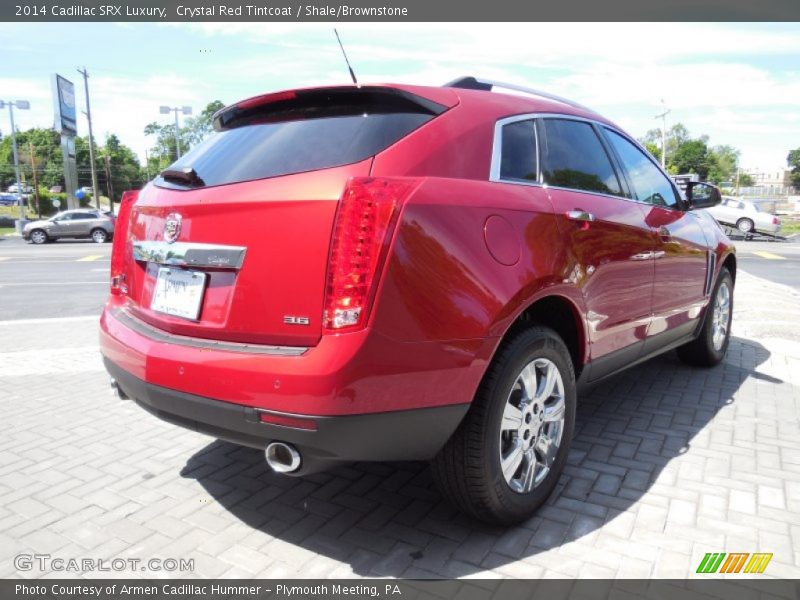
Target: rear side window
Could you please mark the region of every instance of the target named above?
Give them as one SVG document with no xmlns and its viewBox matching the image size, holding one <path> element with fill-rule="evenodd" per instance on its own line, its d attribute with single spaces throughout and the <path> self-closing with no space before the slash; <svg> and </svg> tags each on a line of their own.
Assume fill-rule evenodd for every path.
<svg viewBox="0 0 800 600">
<path fill-rule="evenodd" d="M 416 102 L 407 95 L 348 89 L 344 91 L 318 91 L 301 93 L 288 99 L 239 111 L 233 110 L 231 115 L 224 115 L 224 130 L 215 133 L 172 165 L 168 170 L 193 169 L 194 186 L 212 186 L 266 178 L 345 165 L 363 160 L 380 152 L 433 118 L 445 108 L 427 101 Z M 171 187 L 185 187 L 187 182 L 166 180 L 162 177 L 155 183 Z"/>
<path fill-rule="evenodd" d="M 622 195 L 621 187 L 610 160 L 600 140 L 591 125 L 585 122 L 563 119 L 546 118 L 541 121 L 539 146 L 542 157 L 542 167 L 544 183 L 559 187 L 603 193 L 613 195 Z"/>
<path fill-rule="evenodd" d="M 513 180 L 536 181 L 538 171 L 534 125 L 534 120 L 527 120 L 510 123 L 502 127 L 502 132 L 500 179 Z"/>
<path fill-rule="evenodd" d="M 640 149 L 622 136 L 611 130 L 606 129 L 608 139 L 620 158 L 637 199 L 649 204 L 672 207 L 677 206 L 678 198 L 670 181 Z"/>
</svg>

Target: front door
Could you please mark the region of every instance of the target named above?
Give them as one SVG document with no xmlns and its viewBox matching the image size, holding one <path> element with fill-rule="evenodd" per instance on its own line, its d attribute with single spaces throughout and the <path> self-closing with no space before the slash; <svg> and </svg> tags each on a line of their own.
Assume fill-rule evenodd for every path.
<svg viewBox="0 0 800 600">
<path fill-rule="evenodd" d="M 653 318 L 648 332 L 645 353 L 653 351 L 689 335 L 695 330 L 705 302 L 709 284 L 708 269 L 713 263 L 698 216 L 684 210 L 676 187 L 647 154 L 622 135 L 605 127 L 606 137 L 621 163 L 631 189 L 646 210 L 646 220 L 652 239 L 655 269 L 652 304 Z"/>
</svg>

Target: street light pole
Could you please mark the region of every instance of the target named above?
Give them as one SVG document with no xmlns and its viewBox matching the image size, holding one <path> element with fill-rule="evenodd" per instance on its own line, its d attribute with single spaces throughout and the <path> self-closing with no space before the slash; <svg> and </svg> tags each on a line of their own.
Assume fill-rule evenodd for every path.
<svg viewBox="0 0 800 600">
<path fill-rule="evenodd" d="M 15 105 L 22 110 L 30 109 L 30 102 L 23 100 L 15 101 L 0 101 L 0 110 L 7 104 L 9 109 L 13 155 L 17 192 L 20 199 L 19 209 L 20 213 L 20 221 L 24 221 L 24 206 L 22 200 L 23 193 L 20 175 L 19 160 L 18 150 L 16 140 L 16 133 L 13 109 Z"/>
<path fill-rule="evenodd" d="M 88 121 L 89 139 L 89 147 L 92 185 L 92 195 L 94 196 L 96 208 L 100 210 L 99 197 L 99 191 L 96 168 L 95 161 L 95 153 L 90 104 L 88 82 L 89 75 L 84 66 L 83 70 L 77 69 L 78 72 L 84 76 L 85 91 L 86 109 L 85 113 Z M 113 207 L 113 198 L 110 201 Z"/>
<path fill-rule="evenodd" d="M 662 168 L 666 169 L 666 115 L 672 111 L 668 109 L 667 110 L 663 99 L 661 99 L 661 103 L 663 108 L 664 108 L 664 112 L 660 114 L 655 116 L 656 119 L 661 118 L 662 120 L 662 151 L 661 162 Z"/>
<path fill-rule="evenodd" d="M 192 115 L 192 108 L 188 106 L 178 107 L 160 106 L 160 114 L 169 114 L 170 112 L 174 112 L 175 120 L 175 129 L 174 134 L 176 146 L 176 160 L 180 158 L 181 154 L 179 134 L 179 124 L 178 113 L 179 111 L 186 115 Z"/>
</svg>

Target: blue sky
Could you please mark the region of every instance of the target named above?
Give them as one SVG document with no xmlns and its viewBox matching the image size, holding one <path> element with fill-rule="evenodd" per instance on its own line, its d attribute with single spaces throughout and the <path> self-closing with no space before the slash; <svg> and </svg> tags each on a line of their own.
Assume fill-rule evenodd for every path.
<svg viewBox="0 0 800 600">
<path fill-rule="evenodd" d="M 339 23 L 338 28 L 360 82 L 391 81 L 438 85 L 461 75 L 471 74 L 532 86 L 575 99 L 614 120 L 637 137 L 659 124 L 653 116 L 661 111 L 661 98 L 671 110 L 667 123 L 682 121 L 694 135 L 707 134 L 712 144 L 730 144 L 742 150 L 742 166 L 773 170 L 785 165 L 787 151 L 800 145 L 800 24 L 421 24 Z M 53 117 L 50 75 L 56 71 L 76 83 L 78 105 L 84 106 L 82 80 L 75 69 L 79 66 L 89 69 L 95 133 L 115 132 L 142 157 L 150 143 L 141 130 L 151 121 L 168 122 L 170 117 L 158 114 L 160 104 L 191 105 L 197 111 L 216 98 L 228 103 L 266 91 L 350 81 L 330 24 L 203 23 L 183 24 L 1 24 L 0 41 L 4 59 L 0 68 L 0 99 L 30 99 L 33 109 L 16 113 L 18 127 L 51 126 Z M 0 114 L 0 131 L 8 133 L 8 113 Z M 81 115 L 78 128 L 86 134 L 86 119 Z"/>
</svg>

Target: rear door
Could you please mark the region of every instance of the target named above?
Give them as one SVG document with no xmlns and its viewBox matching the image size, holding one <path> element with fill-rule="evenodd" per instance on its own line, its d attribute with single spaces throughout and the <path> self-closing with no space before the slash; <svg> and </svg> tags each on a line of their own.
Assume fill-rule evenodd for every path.
<svg viewBox="0 0 800 600">
<path fill-rule="evenodd" d="M 650 317 L 653 279 L 653 243 L 642 205 L 628 198 L 628 192 L 594 124 L 582 120 L 549 117 L 539 120 L 538 133 L 542 167 L 542 178 L 562 228 L 565 247 L 572 255 L 572 269 L 563 276 L 580 286 L 585 299 L 593 365 L 590 378 L 596 378 L 620 368 L 640 355 Z"/>
<path fill-rule="evenodd" d="M 710 267 L 716 264 L 708 246 L 698 213 L 684 211 L 676 187 L 647 154 L 620 133 L 605 128 L 606 137 L 619 158 L 633 193 L 646 209 L 646 222 L 650 230 L 655 257 L 655 274 L 652 303 L 653 321 L 648 332 L 646 351 L 655 350 L 689 334 L 694 330 L 709 292 L 711 277 Z"/>
</svg>

